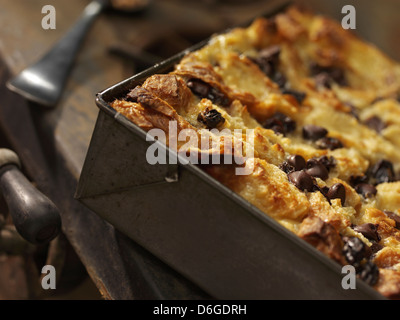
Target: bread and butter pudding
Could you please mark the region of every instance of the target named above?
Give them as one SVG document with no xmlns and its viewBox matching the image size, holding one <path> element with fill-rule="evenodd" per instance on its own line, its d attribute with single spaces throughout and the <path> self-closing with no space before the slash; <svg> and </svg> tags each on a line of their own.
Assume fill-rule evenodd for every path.
<svg viewBox="0 0 400 320">
<path fill-rule="evenodd" d="M 245 163 L 254 169 L 248 174 L 235 174 L 236 164 L 199 164 L 207 173 L 341 265 L 353 265 L 359 278 L 365 281 L 386 297 L 393 299 L 400 298 L 400 160 L 400 66 L 372 45 L 365 42 L 333 20 L 294 6 L 270 19 L 258 18 L 249 27 L 233 29 L 224 34 L 216 35 L 202 48 L 186 54 L 170 73 L 152 75 L 141 85 L 134 88 L 125 96 L 114 100 L 112 107 L 146 131 L 157 128 L 164 131 L 169 142 L 169 123 L 176 121 L 177 134 L 188 128 L 199 134 L 206 129 L 229 130 L 242 129 L 241 144 L 233 146 L 229 152 L 243 154 Z M 225 148 L 204 148 L 200 144 L 183 150 L 189 152 L 196 148 L 199 158 L 228 152 Z M 244 130 L 252 130 L 253 139 L 249 139 Z M 184 147 L 185 142 L 178 142 L 175 148 Z M 245 152 L 250 144 L 254 153 Z"/>
</svg>

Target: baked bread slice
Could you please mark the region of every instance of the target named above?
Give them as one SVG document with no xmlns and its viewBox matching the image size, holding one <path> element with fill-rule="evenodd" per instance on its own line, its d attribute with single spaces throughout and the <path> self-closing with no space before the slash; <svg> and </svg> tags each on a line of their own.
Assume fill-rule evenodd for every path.
<svg viewBox="0 0 400 320">
<path fill-rule="evenodd" d="M 400 130 L 400 65 L 372 45 L 365 42 L 330 19 L 293 6 L 272 18 L 258 18 L 248 27 L 234 29 L 224 34 L 214 36 L 206 46 L 184 56 L 171 73 L 154 75 L 123 97 L 115 100 L 111 106 L 144 130 L 160 129 L 166 133 L 165 144 L 189 128 L 200 138 L 207 132 L 206 139 L 212 141 L 218 135 L 217 143 L 209 145 L 179 141 L 173 147 L 182 154 L 190 154 L 202 160 L 215 156 L 223 157 L 227 154 L 241 156 L 242 163 L 199 164 L 205 171 L 284 226 L 342 265 L 350 264 L 354 266 L 358 276 L 388 298 L 400 298 L 400 183 L 398 174 L 400 169 L 400 141 L 397 137 Z M 241 130 L 236 143 L 227 148 L 225 144 L 234 130 Z M 247 174 L 237 174 L 236 168 L 245 166 L 253 169 Z M 169 126 L 171 122 L 176 123 L 176 132 L 171 133 Z M 226 130 L 221 136 L 209 129 Z"/>
</svg>

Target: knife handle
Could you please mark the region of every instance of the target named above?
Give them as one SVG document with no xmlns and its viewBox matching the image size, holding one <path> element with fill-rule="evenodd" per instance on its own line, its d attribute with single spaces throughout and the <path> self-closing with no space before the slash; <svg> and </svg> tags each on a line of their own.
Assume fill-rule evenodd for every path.
<svg viewBox="0 0 400 320">
<path fill-rule="evenodd" d="M 28 241 L 34 244 L 44 244 L 55 238 L 61 230 L 61 217 L 58 209 L 52 201 L 31 184 L 25 176 L 20 170 L 20 162 L 18 156 L 12 151 L 4 148 L 0 150 L 0 187 L 4 198 L 6 202 L 13 222 L 20 235 Z"/>
</svg>

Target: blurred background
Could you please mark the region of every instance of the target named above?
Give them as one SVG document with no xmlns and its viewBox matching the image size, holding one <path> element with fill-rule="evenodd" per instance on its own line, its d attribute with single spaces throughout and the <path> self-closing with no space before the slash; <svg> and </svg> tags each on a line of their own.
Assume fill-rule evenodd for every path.
<svg viewBox="0 0 400 320">
<path fill-rule="evenodd" d="M 86 154 L 98 111 L 94 103 L 96 93 L 222 30 L 245 23 L 262 14 L 269 12 L 284 2 L 267 0 L 154 0 L 145 11 L 135 14 L 108 9 L 94 23 L 76 59 L 61 100 L 55 108 L 47 109 L 29 102 L 6 89 L 6 81 L 42 56 L 73 25 L 89 1 L 85 0 L 0 0 L 0 91 L 2 98 L 0 102 L 0 146 L 14 149 L 21 157 L 24 173 L 36 186 L 54 201 L 62 213 L 63 233 L 49 244 L 38 246 L 29 245 L 14 230 L 4 202 L 0 196 L 0 299 L 126 299 L 164 297 L 180 298 L 191 297 L 192 292 L 202 296 L 188 283 L 120 234 L 109 225 L 77 203 L 74 197 L 75 188 Z M 344 15 L 340 12 L 344 5 L 352 4 L 356 9 L 356 33 L 367 41 L 373 43 L 391 57 L 400 61 L 399 20 L 400 0 L 299 0 L 295 2 L 340 21 Z M 57 290 L 43 292 L 39 285 L 40 269 L 45 264 L 54 264 L 57 270 Z M 41 10 L 44 5 L 53 5 L 56 10 L 56 30 L 44 30 L 41 25 L 43 15 Z M 157 296 L 148 288 L 157 288 Z M 178 286 L 185 287 L 178 290 L 179 294 L 173 292 Z"/>
</svg>

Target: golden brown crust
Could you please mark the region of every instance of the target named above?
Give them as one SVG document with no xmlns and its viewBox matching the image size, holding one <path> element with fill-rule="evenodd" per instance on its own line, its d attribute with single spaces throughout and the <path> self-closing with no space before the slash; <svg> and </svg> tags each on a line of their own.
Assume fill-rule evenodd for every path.
<svg viewBox="0 0 400 320">
<path fill-rule="evenodd" d="M 303 220 L 300 226 L 298 233 L 299 237 L 300 237 L 325 254 L 340 264 L 343 265 L 347 264 L 342 252 L 343 244 L 342 238 L 335 228 L 330 224 L 325 222 L 321 219 L 315 216 L 311 215 Z"/>
<path fill-rule="evenodd" d="M 186 108 L 190 101 L 192 97 L 192 93 L 188 88 L 183 80 L 173 75 L 153 75 L 147 79 L 142 86 L 145 90 L 146 89 L 151 92 L 160 99 L 166 102 L 176 110 L 179 112 L 179 108 Z"/>
<path fill-rule="evenodd" d="M 380 276 L 375 288 L 387 297 L 400 297 L 400 222 L 395 221 L 398 214 L 400 220 L 400 183 L 395 175 L 400 169 L 400 103 L 398 99 L 400 92 L 400 65 L 332 20 L 295 7 L 290 7 L 287 11 L 270 19 L 258 18 L 247 28 L 237 28 L 226 34 L 213 37 L 206 47 L 186 55 L 170 74 L 150 76 L 142 86 L 134 87 L 125 99 L 117 99 L 112 106 L 146 131 L 156 128 L 164 130 L 167 135 L 170 121 L 178 121 L 177 135 L 184 129 L 193 129 L 198 136 L 212 125 L 220 130 L 253 129 L 254 141 L 244 132 L 240 137 L 240 145 L 228 150 L 222 148 L 223 141 L 214 148 L 204 150 L 199 144 L 183 151 L 196 150 L 200 157 L 215 154 L 222 156 L 228 153 L 247 157 L 245 164 L 255 169 L 248 175 L 235 175 L 236 165 L 209 165 L 201 167 L 209 174 L 287 228 L 342 265 L 347 263 L 342 252 L 344 240 L 353 237 L 360 239 L 368 249 L 369 256 L 365 258 L 380 268 Z M 313 177 L 313 186 L 305 191 L 289 179 L 288 160 L 293 155 L 301 156 L 306 161 L 325 161 L 327 177 Z M 303 134 L 306 125 L 318 125 L 326 130 L 324 138 L 310 139 Z M 203 116 L 212 109 L 221 121 L 207 124 Z M 274 118 L 278 113 L 290 119 L 286 124 L 282 118 Z M 366 190 L 360 187 L 366 178 L 369 186 Z M 247 146 L 253 147 L 254 155 L 247 154 Z M 384 160 L 383 167 L 375 167 Z M 334 190 L 340 184 L 341 191 Z M 230 138 L 225 134 L 222 140 Z M 183 141 L 177 147 L 185 146 Z"/>
<path fill-rule="evenodd" d="M 250 175 L 235 175 L 231 166 L 209 166 L 204 170 L 219 181 L 221 181 L 229 188 L 255 205 L 264 212 L 268 212 L 271 216 L 277 220 L 282 220 L 301 221 L 308 211 L 309 203 L 306 196 L 298 191 L 294 185 L 288 182 L 285 174 L 275 166 L 257 158 L 249 160 L 247 165 L 255 166 Z"/>
</svg>

